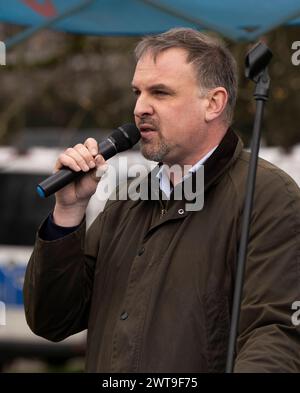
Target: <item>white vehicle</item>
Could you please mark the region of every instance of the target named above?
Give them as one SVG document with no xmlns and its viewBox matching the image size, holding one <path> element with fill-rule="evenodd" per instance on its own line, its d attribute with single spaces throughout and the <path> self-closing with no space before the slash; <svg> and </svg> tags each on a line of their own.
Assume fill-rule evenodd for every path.
<svg viewBox="0 0 300 393">
<path fill-rule="evenodd" d="M 0 152 L 0 215 L 1 219 L 0 232 L 0 302 L 1 306 L 0 327 L 0 367 L 11 360 L 18 357 L 37 357 L 56 363 L 65 361 L 72 357 L 83 356 L 85 351 L 85 332 L 74 335 L 59 343 L 52 343 L 33 334 L 26 323 L 24 311 L 22 290 L 26 266 L 32 251 L 36 232 L 43 219 L 47 216 L 54 206 L 54 196 L 46 198 L 40 198 L 36 191 L 36 185 L 51 174 L 55 162 L 59 154 L 64 149 L 42 148 L 31 148 L 20 154 L 14 147 L 1 147 Z M 152 164 L 144 159 L 139 152 L 131 150 L 116 156 L 108 161 L 113 166 L 118 170 L 118 178 L 126 180 L 127 175 L 126 168 L 120 171 L 118 159 L 127 157 L 129 165 L 141 163 L 150 170 Z M 87 211 L 87 226 L 89 226 L 98 213 L 104 208 L 105 200 L 98 187 L 97 191 L 90 201 Z"/>
</svg>

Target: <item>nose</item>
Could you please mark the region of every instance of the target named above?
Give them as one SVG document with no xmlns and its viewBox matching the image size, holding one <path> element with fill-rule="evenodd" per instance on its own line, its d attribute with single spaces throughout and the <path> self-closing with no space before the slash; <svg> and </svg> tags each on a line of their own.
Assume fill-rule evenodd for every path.
<svg viewBox="0 0 300 393">
<path fill-rule="evenodd" d="M 134 110 L 134 116 L 140 118 L 148 115 L 153 115 L 154 111 L 153 107 L 149 99 L 147 96 L 141 93 L 140 94 L 137 98 Z"/>
</svg>

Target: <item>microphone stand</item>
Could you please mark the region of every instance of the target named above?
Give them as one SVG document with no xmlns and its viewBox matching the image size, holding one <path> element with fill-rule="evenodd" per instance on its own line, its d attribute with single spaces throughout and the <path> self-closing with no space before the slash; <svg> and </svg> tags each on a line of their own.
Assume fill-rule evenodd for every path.
<svg viewBox="0 0 300 393">
<path fill-rule="evenodd" d="M 241 237 L 238 257 L 237 270 L 232 310 L 232 314 L 227 354 L 226 373 L 232 373 L 234 365 L 235 352 L 241 305 L 247 249 L 250 227 L 250 223 L 255 185 L 258 156 L 260 143 L 262 119 L 263 117 L 264 105 L 268 98 L 268 94 L 270 83 L 270 78 L 267 70 L 267 66 L 272 57 L 272 53 L 266 45 L 260 42 L 253 47 L 247 54 L 245 64 L 245 76 L 256 83 L 254 95 L 256 102 L 256 109 L 251 146 L 251 154 L 247 178 L 246 193 L 242 222 Z"/>
</svg>

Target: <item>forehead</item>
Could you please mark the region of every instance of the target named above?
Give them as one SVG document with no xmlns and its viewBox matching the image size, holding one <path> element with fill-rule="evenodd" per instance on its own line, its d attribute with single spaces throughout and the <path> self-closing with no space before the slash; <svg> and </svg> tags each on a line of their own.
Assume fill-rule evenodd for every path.
<svg viewBox="0 0 300 393">
<path fill-rule="evenodd" d="M 137 63 L 132 83 L 133 85 L 157 83 L 175 83 L 186 83 L 189 81 L 196 82 L 196 78 L 194 69 L 191 63 L 187 63 L 187 54 L 185 50 L 178 48 L 171 48 L 159 53 L 155 59 L 154 58 L 152 52 L 146 52 Z"/>
</svg>

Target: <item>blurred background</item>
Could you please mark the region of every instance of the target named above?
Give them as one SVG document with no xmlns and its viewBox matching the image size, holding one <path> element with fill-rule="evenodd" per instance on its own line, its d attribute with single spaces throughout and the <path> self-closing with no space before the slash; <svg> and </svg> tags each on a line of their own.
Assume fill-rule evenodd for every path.
<svg viewBox="0 0 300 393">
<path fill-rule="evenodd" d="M 53 140 L 63 143 L 63 138 L 68 138 L 68 134 L 79 129 L 108 129 L 133 119 L 132 114 L 134 99 L 130 86 L 135 64 L 132 52 L 140 37 L 100 37 L 80 35 L 44 30 L 13 49 L 7 52 L 7 65 L 1 68 L 0 78 L 1 84 L 0 107 L 0 144 L 5 145 L 10 144 L 23 133 L 30 131 L 34 134 L 44 133 L 44 138 L 49 138 L 53 131 L 57 133 Z M 265 110 L 263 137 L 264 146 L 281 146 L 286 152 L 300 142 L 299 121 L 299 111 L 300 67 L 292 64 L 291 57 L 294 52 L 291 47 L 293 42 L 300 41 L 300 27 L 280 27 L 260 38 L 272 49 L 274 57 L 269 68 L 272 83 L 269 102 Z M 239 64 L 239 94 L 234 125 L 248 145 L 251 134 L 255 106 L 253 98 L 253 83 L 244 77 L 244 64 L 245 56 L 252 44 L 246 43 L 236 43 L 223 37 Z M 20 27 L 0 23 L 0 36 L 2 41 L 20 31 Z M 57 134 L 58 129 L 64 129 L 64 134 Z"/>
<path fill-rule="evenodd" d="M 140 37 L 116 34 L 102 36 L 56 31 L 45 28 L 6 51 L 6 65 L 0 66 L 0 221 L 0 301 L 5 313 L 5 323 L 0 324 L 0 371 L 5 372 L 20 372 L 83 371 L 85 344 L 85 332 L 56 345 L 32 335 L 27 326 L 23 310 L 22 289 L 25 267 L 32 250 L 36 231 L 42 219 L 46 217 L 53 205 L 53 198 L 42 200 L 35 194 L 35 185 L 51 172 L 57 156 L 66 147 L 83 141 L 90 135 L 101 141 L 111 129 L 127 122 L 133 122 L 134 97 L 130 87 L 135 65 L 133 50 Z M 269 68 L 271 83 L 270 97 L 265 109 L 260 155 L 284 169 L 300 184 L 300 66 L 292 63 L 293 43 L 300 40 L 300 25 L 286 26 L 277 27 L 259 36 L 271 49 L 274 57 Z M 255 108 L 253 96 L 254 85 L 244 77 L 245 55 L 256 40 L 240 42 L 210 29 L 203 30 L 218 35 L 224 39 L 237 60 L 239 68 L 239 94 L 233 126 L 243 139 L 246 147 L 250 144 Z M 0 40 L 4 42 L 29 28 L 19 24 L 1 22 L 1 5 L 0 1 Z M 89 207 L 88 224 L 103 207 L 103 202 L 94 197 Z M 137 149 L 129 154 L 131 162 L 139 162 L 143 160 Z M 40 4 L 44 2 L 22 1 L 28 5 Z"/>
</svg>

